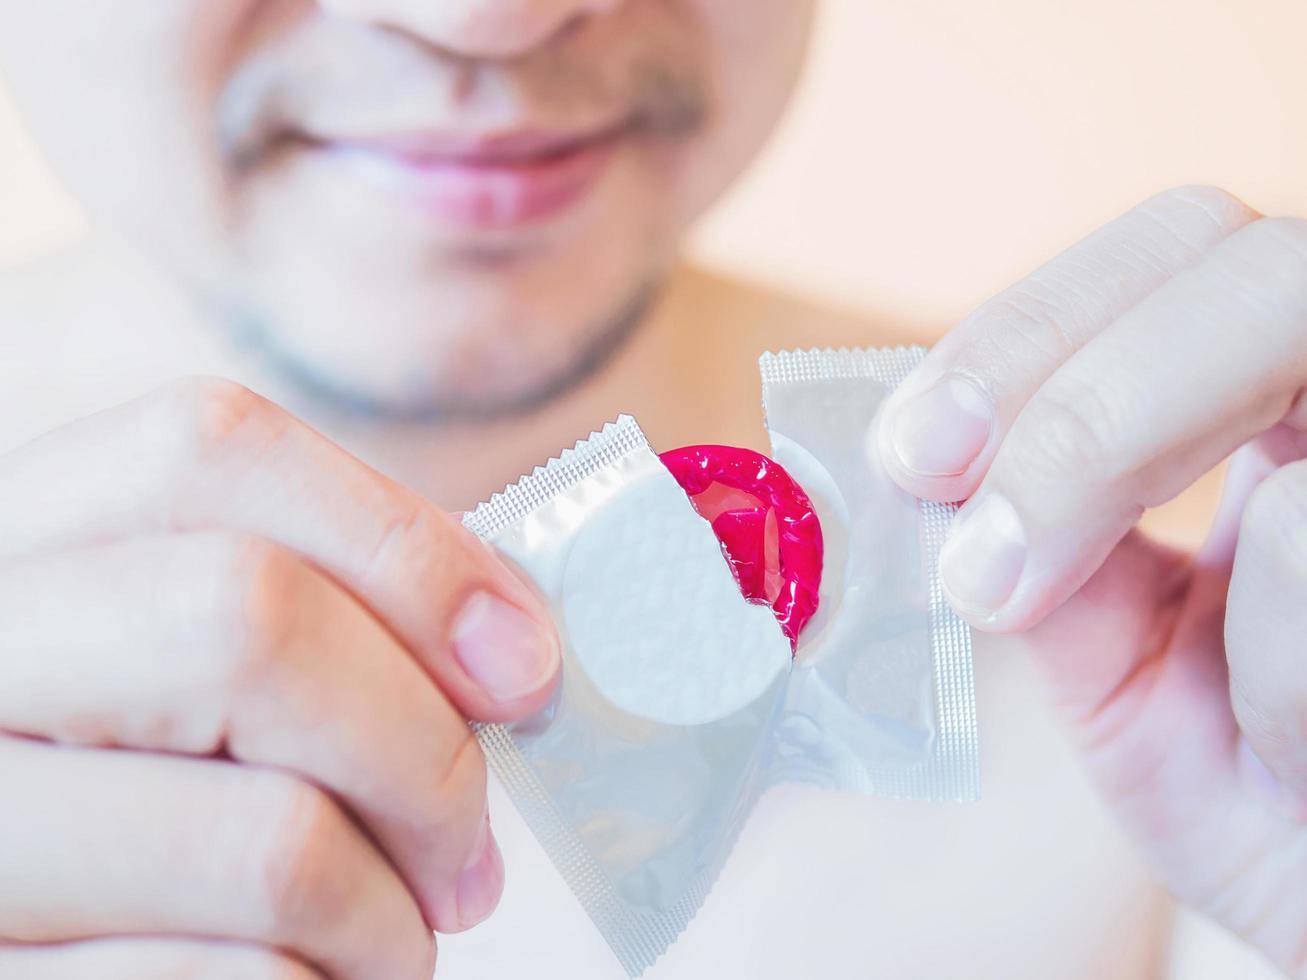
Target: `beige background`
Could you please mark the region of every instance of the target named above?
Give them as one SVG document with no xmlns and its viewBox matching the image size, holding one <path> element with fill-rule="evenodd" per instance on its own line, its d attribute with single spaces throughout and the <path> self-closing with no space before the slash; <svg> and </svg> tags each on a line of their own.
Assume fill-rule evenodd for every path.
<svg viewBox="0 0 1307 980">
<path fill-rule="evenodd" d="M 1307 214 L 1307 7 L 1301 0 L 1108 0 L 1074 3 L 1046 0 L 827 0 L 812 67 L 790 116 L 762 163 L 703 227 L 695 251 L 718 265 L 887 316 L 935 336 L 966 310 L 1078 236 L 1156 190 L 1184 182 L 1219 183 L 1264 211 Z M 46 174 L 0 93 L 0 263 L 14 261 L 74 236 L 82 227 L 78 211 Z M 1178 956 L 1177 977 L 1253 978 L 1263 974 L 1236 946 L 1203 925 L 1185 919 L 1181 933 L 1196 941 Z"/>
</svg>

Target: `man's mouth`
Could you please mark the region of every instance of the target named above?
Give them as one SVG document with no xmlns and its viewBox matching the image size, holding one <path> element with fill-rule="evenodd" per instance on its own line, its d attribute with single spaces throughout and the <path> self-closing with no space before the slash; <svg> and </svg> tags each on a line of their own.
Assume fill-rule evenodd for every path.
<svg viewBox="0 0 1307 980">
<path fill-rule="evenodd" d="M 530 129 L 467 135 L 432 131 L 409 131 L 374 135 L 307 139 L 308 146 L 323 159 L 444 225 L 467 229 L 505 229 L 542 222 L 580 203 L 601 179 L 617 147 L 632 131 L 632 125 L 625 122 L 567 131 Z"/>
</svg>

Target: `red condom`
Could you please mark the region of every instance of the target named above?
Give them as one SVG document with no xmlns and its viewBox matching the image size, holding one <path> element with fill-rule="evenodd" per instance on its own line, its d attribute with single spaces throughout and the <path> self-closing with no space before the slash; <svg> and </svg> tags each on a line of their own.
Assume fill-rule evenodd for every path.
<svg viewBox="0 0 1307 980">
<path fill-rule="evenodd" d="M 661 454 L 660 459 L 689 496 L 699 513 L 710 522 L 743 593 L 751 601 L 769 604 L 794 649 L 799 634 L 817 610 L 824 544 L 819 522 L 808 495 L 778 463 L 759 453 L 736 447 L 703 445 L 684 447 Z"/>
</svg>

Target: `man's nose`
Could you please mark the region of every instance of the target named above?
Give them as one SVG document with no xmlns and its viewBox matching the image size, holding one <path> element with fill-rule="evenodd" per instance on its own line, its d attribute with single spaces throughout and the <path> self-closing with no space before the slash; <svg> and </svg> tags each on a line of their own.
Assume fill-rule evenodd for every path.
<svg viewBox="0 0 1307 980">
<path fill-rule="evenodd" d="M 617 7 L 624 0 L 318 0 L 323 9 L 337 16 L 369 21 L 403 30 L 453 54 L 469 57 L 508 59 L 528 54 L 588 15 Z"/>
</svg>

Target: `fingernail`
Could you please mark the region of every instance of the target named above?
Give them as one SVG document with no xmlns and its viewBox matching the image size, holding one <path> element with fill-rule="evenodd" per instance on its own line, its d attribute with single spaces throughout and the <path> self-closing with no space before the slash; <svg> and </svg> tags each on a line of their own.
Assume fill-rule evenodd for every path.
<svg viewBox="0 0 1307 980">
<path fill-rule="evenodd" d="M 990 400 L 975 384 L 958 377 L 946 377 L 923 392 L 908 399 L 896 410 L 891 427 L 891 442 L 902 464 L 914 473 L 924 476 L 953 476 L 963 473 L 987 444 L 994 424 L 994 411 Z"/>
<path fill-rule="evenodd" d="M 471 852 L 471 857 L 459 875 L 456 886 L 456 898 L 461 928 L 470 928 L 487 918 L 497 906 L 503 888 L 503 866 L 502 857 L 489 824 L 488 811 L 480 824 Z"/>
<path fill-rule="evenodd" d="M 973 508 L 963 511 L 940 552 L 940 573 L 945 589 L 955 604 L 966 611 L 987 614 L 998 610 L 1012 594 L 1024 568 L 1027 552 L 1025 533 L 1018 515 L 1008 501 L 998 494 L 991 493 L 984 496 Z"/>
<path fill-rule="evenodd" d="M 456 657 L 466 671 L 494 701 L 507 702 L 534 693 L 546 685 L 557 671 L 560 657 L 555 635 L 516 606 L 482 590 L 468 599 L 454 621 L 451 637 Z"/>
</svg>

